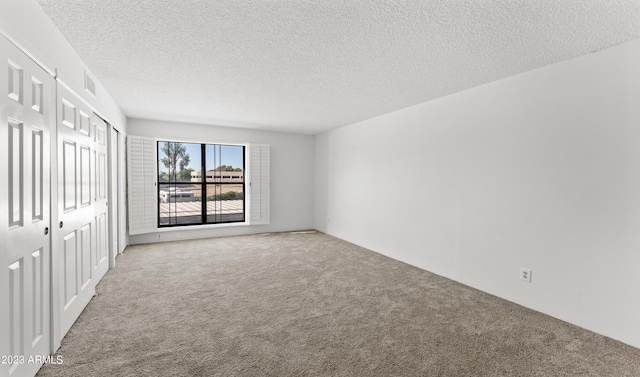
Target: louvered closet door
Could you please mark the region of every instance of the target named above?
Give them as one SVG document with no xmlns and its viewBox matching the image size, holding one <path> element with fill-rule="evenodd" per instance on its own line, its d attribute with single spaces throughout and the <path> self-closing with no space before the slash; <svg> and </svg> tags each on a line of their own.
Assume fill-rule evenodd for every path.
<svg viewBox="0 0 640 377">
<path fill-rule="evenodd" d="M 0 358 L 0 376 L 33 376 L 43 362 L 33 356 L 49 355 L 50 351 L 50 236 L 50 131 L 55 121 L 55 84 L 53 78 L 0 35 Z"/>
<path fill-rule="evenodd" d="M 265 144 L 252 144 L 250 147 L 250 176 L 249 180 L 250 190 L 250 222 L 252 225 L 263 224 L 269 224 L 270 220 L 270 146 Z"/>
<path fill-rule="evenodd" d="M 57 104 L 58 108 L 57 136 L 58 170 L 58 214 L 56 236 L 57 267 L 60 278 L 60 291 L 58 295 L 60 315 L 60 337 L 64 336 L 95 293 L 95 286 L 108 269 L 108 244 L 106 132 L 106 123 L 93 114 L 91 110 L 72 93 L 62 85 L 58 84 Z"/>
<path fill-rule="evenodd" d="M 158 199 L 158 195 L 156 183 L 157 177 L 157 170 L 156 144 L 155 140 L 132 136 L 128 136 L 128 148 L 127 158 L 129 159 L 128 172 L 129 197 L 128 201 L 129 225 L 129 235 L 153 232 L 157 231 L 158 216 L 157 218 Z"/>
</svg>

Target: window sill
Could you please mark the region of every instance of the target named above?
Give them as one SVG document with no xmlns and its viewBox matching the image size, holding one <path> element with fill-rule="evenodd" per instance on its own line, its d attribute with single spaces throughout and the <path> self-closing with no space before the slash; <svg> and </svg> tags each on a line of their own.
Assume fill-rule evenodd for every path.
<svg viewBox="0 0 640 377">
<path fill-rule="evenodd" d="M 195 230 L 215 228 L 221 228 L 242 226 L 246 226 L 251 225 L 246 221 L 244 222 L 223 223 L 217 224 L 206 224 L 192 225 L 178 226 L 164 227 L 156 228 L 155 232 L 167 232 L 174 231 Z"/>
</svg>

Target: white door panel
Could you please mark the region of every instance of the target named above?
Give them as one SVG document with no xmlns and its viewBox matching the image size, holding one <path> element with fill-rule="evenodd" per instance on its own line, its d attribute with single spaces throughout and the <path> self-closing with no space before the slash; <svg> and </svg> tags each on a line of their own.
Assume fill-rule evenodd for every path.
<svg viewBox="0 0 640 377">
<path fill-rule="evenodd" d="M 76 279 L 77 263 L 78 255 L 76 234 L 75 230 L 63 237 L 63 246 L 62 251 L 64 263 L 63 275 L 65 279 L 64 282 L 64 305 L 66 310 L 71 305 L 78 295 L 80 291 Z"/>
<path fill-rule="evenodd" d="M 12 364 L 0 364 L 0 376 L 33 376 L 41 365 L 29 360 L 30 356 L 49 354 L 51 350 L 50 335 L 50 265 L 51 261 L 50 228 L 50 155 L 51 129 L 55 121 L 55 81 L 48 74 L 0 35 L 0 121 L 0 196 L 0 355 L 7 356 L 16 362 Z"/>
<path fill-rule="evenodd" d="M 127 245 L 127 216 L 126 218 L 127 211 L 127 207 L 126 203 L 127 199 L 127 193 L 126 189 L 127 185 L 126 176 L 126 150 L 127 152 L 126 143 L 126 139 L 124 134 L 119 134 L 118 147 L 118 156 L 119 190 L 118 196 L 119 198 L 119 218 L 118 222 L 119 232 L 118 253 L 122 253 Z"/>
<path fill-rule="evenodd" d="M 96 224 L 96 236 L 97 258 L 94 268 L 96 283 L 102 278 L 109 269 L 108 248 L 109 223 L 107 222 L 109 212 L 108 197 L 108 192 L 107 188 L 108 182 L 107 157 L 107 132 L 108 126 L 106 122 L 94 115 L 96 135 L 94 145 L 96 156 L 96 200 L 94 204 L 94 216 Z"/>
</svg>

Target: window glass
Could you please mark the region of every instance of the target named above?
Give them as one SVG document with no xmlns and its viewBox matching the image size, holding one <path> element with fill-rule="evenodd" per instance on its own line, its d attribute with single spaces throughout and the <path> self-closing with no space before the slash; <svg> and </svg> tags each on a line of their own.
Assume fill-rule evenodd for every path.
<svg viewBox="0 0 640 377">
<path fill-rule="evenodd" d="M 167 184 L 159 184 L 159 225 L 176 225 L 197 224 L 202 223 L 202 204 L 200 196 L 200 189 L 195 189 L 191 187 L 183 185 Z"/>
<path fill-rule="evenodd" d="M 244 160 L 245 150 L 244 146 L 232 145 L 188 143 L 161 141 L 158 144 L 158 184 L 159 226 L 188 225 L 212 223 L 245 222 L 245 197 Z"/>
<path fill-rule="evenodd" d="M 244 184 L 207 184 L 207 220 L 214 223 L 225 222 L 244 221 Z"/>
<path fill-rule="evenodd" d="M 244 221 L 244 146 L 218 145 L 206 145 L 206 165 L 212 169 L 207 171 L 207 222 L 223 222 Z"/>
<path fill-rule="evenodd" d="M 159 182 L 201 182 L 200 171 L 202 165 L 201 152 L 201 144 L 173 142 L 158 142 L 158 170 L 159 174 L 158 179 Z"/>
</svg>

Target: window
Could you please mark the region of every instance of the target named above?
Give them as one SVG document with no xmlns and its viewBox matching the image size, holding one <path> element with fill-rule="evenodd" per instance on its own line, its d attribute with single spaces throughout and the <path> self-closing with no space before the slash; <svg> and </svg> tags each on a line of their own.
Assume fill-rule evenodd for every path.
<svg viewBox="0 0 640 377">
<path fill-rule="evenodd" d="M 173 219 L 169 216 L 172 212 L 168 209 L 164 210 L 167 218 L 161 227 L 159 213 L 162 200 L 158 187 L 163 184 L 171 186 L 171 182 L 163 182 L 159 179 L 164 171 L 165 177 L 170 178 L 169 170 L 160 162 L 163 157 L 162 147 L 156 138 L 127 135 L 127 153 L 128 159 L 127 180 L 129 196 L 128 227 L 129 235 L 152 234 L 160 229 L 169 231 L 171 226 L 200 224 L 195 222 L 191 223 L 183 223 L 176 204 L 186 203 L 177 201 L 175 189 L 173 193 L 175 200 L 172 201 L 170 190 L 165 190 L 166 204 L 174 205 L 173 212 Z M 244 222 L 230 222 L 231 225 L 247 224 L 252 226 L 270 224 L 270 146 L 266 144 L 245 144 L 246 148 L 235 144 L 236 151 L 242 149 L 240 164 L 229 160 L 225 150 L 220 149 L 221 155 L 218 159 L 222 164 L 234 167 L 244 165 L 242 171 L 230 173 L 244 183 Z M 204 175 L 201 168 L 193 171 L 196 182 L 176 182 L 178 173 L 174 174 L 173 188 L 186 190 L 184 186 L 202 184 Z M 213 171 L 207 175 L 212 177 L 205 181 L 211 184 L 220 182 L 213 177 L 221 176 Z M 210 222 L 204 223 L 205 216 L 201 214 L 199 218 L 203 227 L 209 226 Z M 201 143 L 195 143 L 200 149 L 199 156 L 206 156 Z M 196 192 L 189 190 L 193 194 L 195 200 Z M 190 155 L 190 161 L 196 158 Z M 205 163 L 211 165 L 205 158 Z M 170 219 L 175 223 L 170 225 Z M 200 186 L 200 192 L 204 191 Z"/>
<path fill-rule="evenodd" d="M 244 179 L 245 163 L 245 146 L 238 145 L 207 144 L 157 141 L 158 159 L 158 226 L 162 227 L 240 222 L 245 222 L 245 183 Z"/>
</svg>

